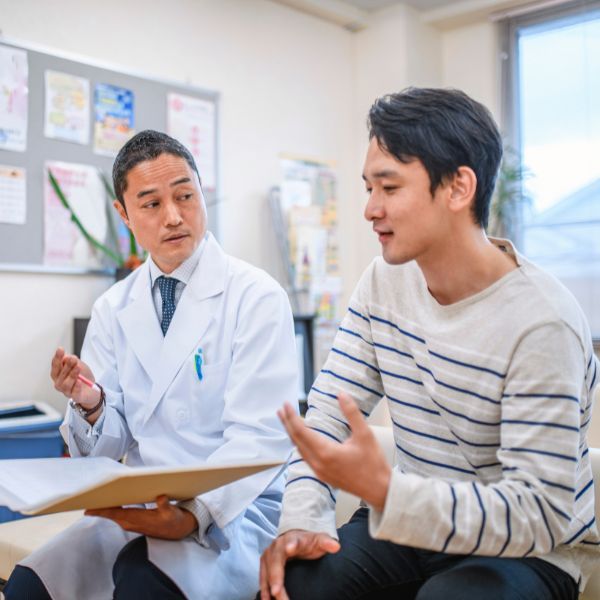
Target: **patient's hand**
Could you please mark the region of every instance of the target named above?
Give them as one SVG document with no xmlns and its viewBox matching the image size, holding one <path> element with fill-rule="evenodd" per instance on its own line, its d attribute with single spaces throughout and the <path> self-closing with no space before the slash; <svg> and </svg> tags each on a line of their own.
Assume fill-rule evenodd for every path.
<svg viewBox="0 0 600 600">
<path fill-rule="evenodd" d="M 292 558 L 307 559 L 318 559 L 328 553 L 336 553 L 340 548 L 340 543 L 324 533 L 317 533 L 301 530 L 290 530 L 275 539 L 262 555 L 260 565 L 260 586 L 261 600 L 270 600 L 271 596 L 279 600 L 289 600 L 283 585 L 286 562 Z"/>
<path fill-rule="evenodd" d="M 90 516 L 96 516 L 112 520 L 125 530 L 160 539 L 177 540 L 185 538 L 197 529 L 198 525 L 196 518 L 188 511 L 176 505 L 171 504 L 167 496 L 159 496 L 156 501 L 157 507 L 153 509 L 137 508 L 124 508 L 120 507 L 103 509 L 86 510 L 85 515 Z"/>
</svg>

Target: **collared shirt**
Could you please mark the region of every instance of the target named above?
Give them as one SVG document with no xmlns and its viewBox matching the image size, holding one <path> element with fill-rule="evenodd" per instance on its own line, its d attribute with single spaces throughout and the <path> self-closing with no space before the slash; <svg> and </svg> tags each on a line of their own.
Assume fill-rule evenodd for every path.
<svg viewBox="0 0 600 600">
<path fill-rule="evenodd" d="M 176 307 L 184 290 L 199 262 L 201 254 L 206 242 L 206 234 L 193 254 L 188 258 L 172 272 L 168 274 L 162 272 L 151 257 L 149 260 L 150 280 L 153 300 L 159 323 L 162 321 L 162 299 L 157 279 L 162 276 L 178 279 L 175 289 L 175 294 L 174 301 Z"/>
</svg>

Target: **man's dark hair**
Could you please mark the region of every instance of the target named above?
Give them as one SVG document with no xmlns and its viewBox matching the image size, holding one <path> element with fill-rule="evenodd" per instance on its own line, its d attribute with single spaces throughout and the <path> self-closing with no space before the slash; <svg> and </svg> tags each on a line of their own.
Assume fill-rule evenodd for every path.
<svg viewBox="0 0 600 600">
<path fill-rule="evenodd" d="M 502 139 L 489 110 L 459 90 L 427 88 L 408 88 L 400 92 L 384 96 L 376 100 L 369 112 L 368 122 L 370 139 L 375 137 L 381 147 L 400 161 L 406 163 L 419 159 L 429 174 L 431 195 L 446 178 L 457 173 L 459 167 L 468 166 L 476 173 L 477 185 L 472 210 L 475 222 L 483 227 L 487 226 L 490 202 L 502 156 Z"/>
<path fill-rule="evenodd" d="M 168 154 L 185 159 L 189 166 L 198 176 L 200 183 L 201 181 L 193 156 L 181 143 L 166 134 L 152 130 L 144 130 L 132 137 L 120 150 L 115 160 L 112 172 L 114 190 L 117 200 L 125 207 L 123 195 L 127 188 L 127 175 L 134 167 L 143 162 L 153 160 L 164 154 Z"/>
</svg>

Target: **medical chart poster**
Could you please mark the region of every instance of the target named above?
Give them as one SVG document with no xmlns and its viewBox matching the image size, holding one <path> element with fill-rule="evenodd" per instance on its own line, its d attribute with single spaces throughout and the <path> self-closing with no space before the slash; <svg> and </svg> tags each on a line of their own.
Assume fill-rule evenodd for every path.
<svg viewBox="0 0 600 600">
<path fill-rule="evenodd" d="M 28 117 L 28 60 L 26 51 L 0 45 L 0 149 L 24 152 L 26 148 Z"/>
<path fill-rule="evenodd" d="M 105 191 L 97 169 L 89 165 L 52 161 L 46 161 L 44 172 L 44 264 L 52 266 L 64 266 L 88 268 L 102 268 L 101 257 L 97 255 L 71 219 L 69 211 L 64 207 L 50 184 L 47 172 L 51 170 L 76 215 L 89 234 L 102 243 L 106 242 L 108 230 Z"/>
<path fill-rule="evenodd" d="M 167 119 L 168 134 L 176 139 L 189 149 L 195 160 L 202 182 L 203 188 L 212 191 L 216 189 L 216 164 L 215 107 L 213 102 L 175 93 L 169 93 L 167 101 L 168 110 Z"/>
<path fill-rule="evenodd" d="M 56 71 L 45 70 L 45 108 L 44 135 L 49 138 L 58 139 L 85 145 L 89 144 L 90 118 L 90 83 L 88 79 Z"/>
<path fill-rule="evenodd" d="M 125 143 L 135 134 L 134 127 L 134 95 L 131 90 L 107 84 L 96 84 L 94 95 L 94 152 L 100 155 L 114 157 Z"/>
<path fill-rule="evenodd" d="M 4 165 L 0 165 L 0 223 L 23 225 L 26 221 L 26 169 L 17 167 Z"/>
</svg>

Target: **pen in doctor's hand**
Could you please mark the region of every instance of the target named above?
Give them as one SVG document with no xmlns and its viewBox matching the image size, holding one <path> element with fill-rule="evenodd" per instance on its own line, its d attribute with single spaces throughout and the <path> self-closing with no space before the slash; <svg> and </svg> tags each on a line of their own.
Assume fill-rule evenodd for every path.
<svg viewBox="0 0 600 600">
<path fill-rule="evenodd" d="M 101 392 L 101 389 L 99 385 L 80 374 L 79 373 L 77 377 L 79 381 L 80 381 L 84 384 L 90 388 L 99 391 L 97 392 Z"/>
</svg>

